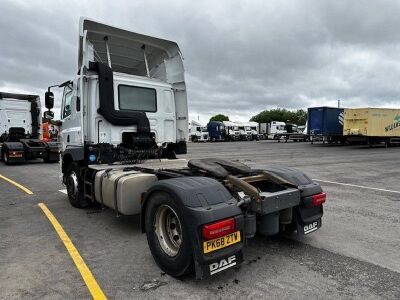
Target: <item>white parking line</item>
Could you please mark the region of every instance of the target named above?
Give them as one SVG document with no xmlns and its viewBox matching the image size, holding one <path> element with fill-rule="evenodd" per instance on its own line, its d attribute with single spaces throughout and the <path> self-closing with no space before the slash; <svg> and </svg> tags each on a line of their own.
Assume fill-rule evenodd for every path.
<svg viewBox="0 0 400 300">
<path fill-rule="evenodd" d="M 65 194 L 67 194 L 67 190 L 65 189 L 61 190 L 58 191 Z"/>
<path fill-rule="evenodd" d="M 354 187 L 359 188 L 368 189 L 372 190 L 388 192 L 393 193 L 400 194 L 400 191 L 391 190 L 378 188 L 364 186 L 351 184 L 336 182 L 324 180 L 314 179 L 312 180 L 325 183 L 327 183 L 339 185 Z"/>
</svg>

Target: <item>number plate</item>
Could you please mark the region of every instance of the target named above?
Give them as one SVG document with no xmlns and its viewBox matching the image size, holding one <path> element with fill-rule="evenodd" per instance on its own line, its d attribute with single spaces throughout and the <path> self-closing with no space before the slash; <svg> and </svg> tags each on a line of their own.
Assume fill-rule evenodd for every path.
<svg viewBox="0 0 400 300">
<path fill-rule="evenodd" d="M 18 153 L 16 154 L 9 154 L 9 157 L 12 158 L 22 158 L 23 157 L 22 153 Z"/>
<path fill-rule="evenodd" d="M 207 241 L 203 242 L 203 250 L 205 254 L 211 252 L 224 248 L 237 243 L 241 241 L 240 231 L 236 231 L 236 232 L 226 235 L 222 237 Z"/>
</svg>

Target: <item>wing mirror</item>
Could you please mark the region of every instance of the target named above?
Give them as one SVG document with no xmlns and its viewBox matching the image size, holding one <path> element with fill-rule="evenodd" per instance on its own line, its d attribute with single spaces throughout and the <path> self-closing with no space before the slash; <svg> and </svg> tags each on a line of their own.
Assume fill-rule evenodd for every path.
<svg viewBox="0 0 400 300">
<path fill-rule="evenodd" d="M 54 96 L 53 92 L 49 91 L 48 90 L 45 94 L 45 107 L 50 110 L 54 107 Z"/>
<path fill-rule="evenodd" d="M 49 110 L 50 111 L 45 111 L 43 115 L 44 118 L 47 119 L 52 120 L 54 117 L 54 112 Z"/>
</svg>

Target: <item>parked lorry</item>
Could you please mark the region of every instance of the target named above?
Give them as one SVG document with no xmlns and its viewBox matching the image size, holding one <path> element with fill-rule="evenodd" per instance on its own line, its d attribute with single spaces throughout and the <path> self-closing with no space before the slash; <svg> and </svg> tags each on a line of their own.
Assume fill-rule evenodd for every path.
<svg viewBox="0 0 400 300">
<path fill-rule="evenodd" d="M 211 142 L 222 141 L 227 141 L 228 139 L 226 132 L 225 126 L 224 126 L 223 122 L 215 121 L 210 121 L 207 125 L 207 130 L 209 135 L 209 139 Z"/>
<path fill-rule="evenodd" d="M 240 122 L 234 122 L 238 129 L 240 137 L 240 140 L 245 141 L 247 141 L 251 140 L 252 136 L 250 126 L 247 126 L 247 124 Z"/>
<path fill-rule="evenodd" d="M 289 139 L 295 142 L 304 142 L 308 140 L 308 135 L 303 133 L 303 130 L 299 129 L 298 125 L 290 123 L 286 123 L 284 129 L 285 127 L 285 131 L 286 132 L 277 134 L 279 138 L 278 141 L 279 142 L 283 139 L 286 143 Z"/>
<path fill-rule="evenodd" d="M 282 134 L 286 133 L 286 131 L 285 127 L 286 123 L 284 122 L 274 121 L 270 121 L 272 122 L 268 123 L 267 130 L 268 134 L 267 132 L 268 139 L 275 139 L 279 140 Z"/>
<path fill-rule="evenodd" d="M 250 121 L 245 123 L 246 129 L 247 132 L 250 138 L 250 140 L 258 140 L 262 139 L 262 135 L 259 132 L 259 126 L 257 122 L 254 122 Z"/>
<path fill-rule="evenodd" d="M 308 109 L 308 115 L 307 128 L 311 143 L 322 139 L 323 143 L 328 142 L 329 144 L 334 143 L 345 143 L 346 139 L 343 135 L 343 108 L 325 107 L 313 107 Z"/>
<path fill-rule="evenodd" d="M 353 143 L 366 143 L 370 145 L 379 143 L 383 143 L 387 146 L 400 144 L 400 109 L 378 108 L 359 108 L 355 109 L 344 109 L 344 118 L 343 133 L 348 142 Z"/>
<path fill-rule="evenodd" d="M 209 137 L 208 131 L 206 126 L 202 125 L 200 122 L 192 120 L 193 121 L 189 122 L 189 139 L 193 142 L 204 142 L 208 141 Z"/>
<path fill-rule="evenodd" d="M 82 18 L 80 23 L 78 73 L 74 79 L 65 83 L 61 109 L 62 113 L 62 151 L 61 172 L 70 203 L 77 208 L 87 207 L 95 203 L 115 210 L 116 215 L 141 215 L 142 232 L 146 233 L 149 247 L 155 261 L 163 271 L 175 277 L 194 272 L 197 278 L 210 276 L 237 265 L 243 261 L 243 249 L 247 240 L 257 233 L 265 236 L 296 231 L 300 234 L 308 234 L 320 228 L 326 196 L 320 186 L 299 170 L 287 167 L 251 168 L 241 162 L 210 158 L 186 160 L 176 158 L 175 154 L 185 154 L 188 134 L 188 116 L 186 90 L 182 57 L 178 45 L 174 42 L 143 35 L 109 26 Z M 52 92 L 46 92 L 46 98 L 52 96 Z"/>
<path fill-rule="evenodd" d="M 40 139 L 41 131 L 41 110 L 40 97 L 36 95 L 21 94 L 0 92 L 0 157 L 7 165 L 26 162 L 24 161 L 40 158 L 49 163 L 59 161 L 59 153 L 58 144 L 53 142 L 46 142 Z"/>
<path fill-rule="evenodd" d="M 237 141 L 241 140 L 241 135 L 237 123 L 229 121 L 223 121 L 223 124 L 225 128 L 226 136 L 226 140 L 229 141 Z"/>
</svg>

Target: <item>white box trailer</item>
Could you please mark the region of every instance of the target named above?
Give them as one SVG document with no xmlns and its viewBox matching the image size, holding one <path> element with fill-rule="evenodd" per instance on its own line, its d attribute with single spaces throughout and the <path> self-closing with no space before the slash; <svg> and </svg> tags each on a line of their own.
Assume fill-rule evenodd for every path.
<svg viewBox="0 0 400 300">
<path fill-rule="evenodd" d="M 186 143 L 188 135 L 188 115 L 183 63 L 178 45 L 174 42 L 127 31 L 86 19 L 80 19 L 79 71 L 75 78 L 61 85 L 64 89 L 61 109 L 62 125 L 62 150 L 61 173 L 70 203 L 75 207 L 84 208 L 97 203 L 116 211 L 117 215 L 141 214 L 142 231 L 146 233 L 150 250 L 158 266 L 168 274 L 177 277 L 195 271 L 197 279 L 213 275 L 243 262 L 243 249 L 246 239 L 253 237 L 256 232 L 265 235 L 296 231 L 300 234 L 310 233 L 321 227 L 322 205 L 326 197 L 320 186 L 300 171 L 294 169 L 276 167 L 264 169 L 253 169 L 237 161 L 209 158 L 187 160 L 177 159 L 175 155 L 186 153 Z M 237 131 L 234 124 L 225 124 L 233 127 L 234 137 Z M 53 93 L 47 92 L 46 99 Z"/>
</svg>

